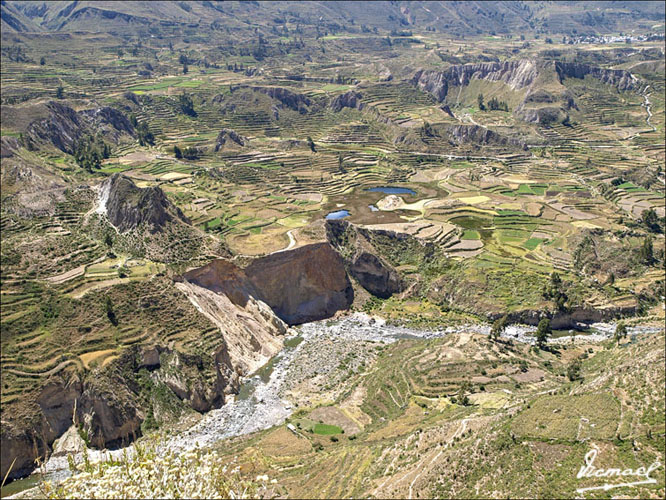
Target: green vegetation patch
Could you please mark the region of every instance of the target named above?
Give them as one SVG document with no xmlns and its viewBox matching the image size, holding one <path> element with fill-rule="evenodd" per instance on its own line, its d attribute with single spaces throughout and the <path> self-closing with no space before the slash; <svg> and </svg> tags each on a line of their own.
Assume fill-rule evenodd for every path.
<svg viewBox="0 0 666 500">
<path fill-rule="evenodd" d="M 336 425 L 332 425 L 320 423 L 316 423 L 313 428 L 313 433 L 321 435 L 333 435 L 342 433 L 342 429 Z"/>
<path fill-rule="evenodd" d="M 523 247 L 528 249 L 529 250 L 535 250 L 539 245 L 540 244 L 546 240 L 539 238 L 530 238 L 522 244 Z"/>
</svg>

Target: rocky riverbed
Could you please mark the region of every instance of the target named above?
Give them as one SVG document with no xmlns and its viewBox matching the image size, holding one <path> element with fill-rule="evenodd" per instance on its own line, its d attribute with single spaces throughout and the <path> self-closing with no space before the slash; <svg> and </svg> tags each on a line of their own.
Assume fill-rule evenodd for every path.
<svg viewBox="0 0 666 500">
<path fill-rule="evenodd" d="M 403 339 L 432 339 L 459 332 L 486 334 L 490 332 L 490 325 L 467 325 L 430 330 L 420 330 L 407 327 L 389 325 L 382 319 L 362 313 L 355 313 L 340 319 L 312 322 L 294 329 L 296 334 L 285 342 L 285 348 L 255 375 L 244 379 L 240 395 L 219 409 L 208 412 L 194 425 L 187 430 L 165 440 L 162 445 L 167 449 L 184 451 L 209 446 L 223 439 L 247 434 L 281 424 L 292 414 L 299 404 L 312 404 L 311 396 L 304 389 L 326 392 L 331 387 L 322 387 L 322 380 L 331 381 L 342 359 L 350 370 L 358 370 L 360 366 L 371 362 L 379 346 Z M 561 335 L 549 340 L 553 343 L 573 342 L 598 342 L 612 337 L 616 325 L 611 323 L 594 323 L 584 332 L 578 332 L 574 335 Z M 534 344 L 535 326 L 512 325 L 506 328 L 503 336 L 516 341 Z M 45 471 L 53 478 L 63 478 L 68 472 L 66 455 L 52 457 L 45 465 Z M 91 462 L 134 452 L 131 446 L 122 450 L 106 451 L 90 450 L 88 454 Z M 628 326 L 629 336 L 659 332 L 662 328 L 655 326 Z M 82 453 L 76 453 L 76 462 L 83 460 Z M 335 391 L 329 395 L 334 400 Z"/>
</svg>

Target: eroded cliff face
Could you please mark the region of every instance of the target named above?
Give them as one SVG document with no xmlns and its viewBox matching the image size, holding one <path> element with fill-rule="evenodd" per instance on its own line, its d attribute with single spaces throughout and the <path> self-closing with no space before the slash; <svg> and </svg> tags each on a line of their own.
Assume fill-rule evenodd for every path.
<svg viewBox="0 0 666 500">
<path fill-rule="evenodd" d="M 281 319 L 292 325 L 328 318 L 338 311 L 349 307 L 353 300 L 353 291 L 345 270 L 343 261 L 338 253 L 326 242 L 304 246 L 293 250 L 276 253 L 253 261 L 245 270 L 250 281 L 258 289 L 260 298 L 270 306 Z"/>
<path fill-rule="evenodd" d="M 457 145 L 468 144 L 495 145 L 508 146 L 506 145 L 516 146 L 525 149 L 526 147 L 524 143 L 515 139 L 507 137 L 485 127 L 477 125 L 455 125 L 447 127 L 447 133 L 451 141 Z"/>
<path fill-rule="evenodd" d="M 244 147 L 249 143 L 249 139 L 239 134 L 235 131 L 231 129 L 223 128 L 218 135 L 216 139 L 215 152 L 217 152 L 221 149 L 224 149 L 229 146 L 238 147 Z"/>
<path fill-rule="evenodd" d="M 189 220 L 184 216 L 180 209 L 171 203 L 159 187 L 141 188 L 137 187 L 132 180 L 120 174 L 116 173 L 102 183 L 100 190 L 100 202 L 98 212 L 105 214 L 113 226 L 121 233 L 128 231 L 145 223 L 151 233 L 156 232 L 170 222 L 177 221 L 189 224 Z"/>
<path fill-rule="evenodd" d="M 188 298 L 194 306 L 220 329 L 226 344 L 226 355 L 235 371 L 244 375 L 253 372 L 262 366 L 283 348 L 281 336 L 287 332 L 287 326 L 271 309 L 267 304 L 254 297 L 258 294 L 243 271 L 227 261 L 217 260 L 208 265 L 185 274 L 182 282 L 175 284 Z"/>
<path fill-rule="evenodd" d="M 82 385 L 77 376 L 65 375 L 60 375 L 52 378 L 42 389 L 36 400 L 29 407 L 22 410 L 22 414 L 3 415 L 1 429 L 0 466 L 0 475 L 4 478 L 9 471 L 9 479 L 21 477 L 30 473 L 35 467 L 35 458 L 44 456 L 48 453 L 50 444 L 71 426 L 75 402 L 82 390 Z"/>
<path fill-rule="evenodd" d="M 352 259 L 349 266 L 350 274 L 369 292 L 377 297 L 385 299 L 402 290 L 402 286 L 400 278 L 397 272 L 389 265 L 384 262 L 374 254 L 367 251 L 359 250 Z"/>
<path fill-rule="evenodd" d="M 387 298 L 403 290 L 403 283 L 397 271 L 382 257 L 380 252 L 372 244 L 372 231 L 362 228 L 343 220 L 330 220 L 326 222 L 326 237 L 342 256 L 350 275 L 369 293 L 380 298 Z"/>
<path fill-rule="evenodd" d="M 86 135 L 102 134 L 105 140 L 117 143 L 125 136 L 129 138 L 135 136 L 134 128 L 127 117 L 122 112 L 110 107 L 98 108 L 77 112 L 69 106 L 52 100 L 45 105 L 48 110 L 48 117 L 31 123 L 23 137 L 27 147 L 34 149 L 39 145 L 49 144 L 66 153 L 73 154 L 81 138 Z"/>
<path fill-rule="evenodd" d="M 364 109 L 364 104 L 362 101 L 362 94 L 353 90 L 342 94 L 334 98 L 330 103 L 330 107 L 333 111 L 338 112 L 344 108 L 348 108 L 360 110 Z"/>
<path fill-rule="evenodd" d="M 293 92 L 284 88 L 278 87 L 251 87 L 252 90 L 265 94 L 281 103 L 281 105 L 288 108 L 303 114 L 307 113 L 312 102 L 306 95 Z"/>
<path fill-rule="evenodd" d="M 142 424 L 148 414 L 157 414 L 164 402 L 160 400 L 167 397 L 179 405 L 200 412 L 205 412 L 223 405 L 228 394 L 237 393 L 239 389 L 239 374 L 243 371 L 233 361 L 227 349 L 227 345 L 223 340 L 213 352 L 204 354 L 188 354 L 162 344 L 135 346 L 126 350 L 107 366 L 96 369 L 81 380 L 75 371 L 66 371 L 47 382 L 31 405 L 23 409 L 24 415 L 3 416 L 0 473 L 4 476 L 10 468 L 9 478 L 23 477 L 35 468 L 34 460 L 39 456 L 43 460 L 50 452 L 52 444 L 74 424 L 92 447 L 109 448 L 128 444 L 142 434 Z M 277 352 L 282 342 L 278 340 L 262 351 L 267 354 Z M 247 345 L 246 350 L 261 349 L 257 346 Z"/>
<path fill-rule="evenodd" d="M 538 75 L 536 64 L 529 60 L 520 60 L 518 61 L 494 62 L 460 65 L 455 65 L 443 71 L 429 70 L 418 70 L 412 79 L 412 83 L 421 89 L 432 94 L 441 102 L 446 98 L 450 87 L 466 86 L 473 79 L 503 82 L 515 90 L 525 88 L 531 85 Z"/>
<path fill-rule="evenodd" d="M 229 308 L 229 304 L 245 309 L 249 308 L 255 312 L 253 318 L 262 317 L 271 323 L 275 323 L 264 306 L 269 307 L 281 321 L 291 325 L 328 318 L 340 310 L 347 309 L 353 300 L 353 291 L 341 257 L 326 241 L 304 246 L 296 249 L 276 253 L 253 260 L 244 270 L 227 261 L 217 260 L 201 268 L 190 271 L 183 275 L 184 284 L 178 286 L 201 305 L 217 303 L 217 307 Z M 218 299 L 204 291 L 212 292 L 226 299 Z"/>
<path fill-rule="evenodd" d="M 604 83 L 615 87 L 622 91 L 636 89 L 639 83 L 637 79 L 629 72 L 625 70 L 618 70 L 601 68 L 585 64 L 561 62 L 557 60 L 554 64 L 560 83 L 563 83 L 566 78 L 575 78 L 582 79 L 589 75 L 593 78 L 597 79 Z"/>
<path fill-rule="evenodd" d="M 415 73 L 411 81 L 413 85 L 431 94 L 440 102 L 445 101 L 451 92 L 451 88 L 467 86 L 472 80 L 482 80 L 505 83 L 512 90 L 521 93 L 523 99 L 514 110 L 514 114 L 524 121 L 546 125 L 553 122 L 561 122 L 567 119 L 569 110 L 577 107 L 573 97 L 565 85 L 566 79 L 571 78 L 581 79 L 588 76 L 623 91 L 636 89 L 640 83 L 629 71 L 606 69 L 579 63 L 552 62 L 538 63 L 531 60 L 524 60 L 457 65 L 452 66 L 443 71 L 421 69 Z"/>
</svg>

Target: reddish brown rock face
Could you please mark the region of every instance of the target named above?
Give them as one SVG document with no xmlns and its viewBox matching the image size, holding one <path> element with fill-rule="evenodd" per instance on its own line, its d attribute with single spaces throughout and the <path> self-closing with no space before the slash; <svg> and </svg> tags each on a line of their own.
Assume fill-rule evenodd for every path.
<svg viewBox="0 0 666 500">
<path fill-rule="evenodd" d="M 225 294 L 236 305 L 245 307 L 249 296 L 257 297 L 258 293 L 248 279 L 245 271 L 229 261 L 221 259 L 217 259 L 202 267 L 189 271 L 183 275 L 184 279 L 190 282 L 219 294 Z"/>
<path fill-rule="evenodd" d="M 340 255 L 327 242 L 304 246 L 293 250 L 276 253 L 252 262 L 245 270 L 248 277 L 259 293 L 259 298 L 268 304 L 282 320 L 292 325 L 331 317 L 336 311 L 349 308 L 353 300 L 353 290 Z"/>
<path fill-rule="evenodd" d="M 276 253 L 255 260 L 244 270 L 227 261 L 217 260 L 201 268 L 190 271 L 182 277 L 188 281 L 213 291 L 227 295 L 231 301 L 238 305 L 244 306 L 249 296 L 261 300 L 270 306 L 279 318 L 291 325 L 328 318 L 339 310 L 348 308 L 353 300 L 353 290 L 340 255 L 327 243 L 317 243 L 292 250 Z"/>
</svg>

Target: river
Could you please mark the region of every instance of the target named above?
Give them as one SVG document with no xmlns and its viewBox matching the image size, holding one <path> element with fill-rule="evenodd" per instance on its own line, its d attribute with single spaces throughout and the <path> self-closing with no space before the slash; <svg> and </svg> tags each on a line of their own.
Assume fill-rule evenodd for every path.
<svg viewBox="0 0 666 500">
<path fill-rule="evenodd" d="M 207 412 L 197 424 L 185 431 L 169 438 L 160 445 L 167 449 L 183 451 L 206 447 L 224 439 L 247 434 L 281 424 L 294 412 L 293 403 L 280 396 L 290 366 L 301 350 L 310 346 L 343 339 L 357 341 L 392 343 L 402 339 L 428 339 L 439 338 L 458 332 L 489 334 L 490 326 L 486 324 L 474 324 L 428 330 L 389 325 L 379 318 L 371 317 L 363 313 L 355 313 L 334 321 L 328 320 L 309 323 L 295 328 L 297 335 L 286 340 L 284 349 L 264 367 L 250 377 L 246 377 L 242 382 L 240 394 L 221 408 Z M 602 341 L 611 337 L 615 329 L 615 323 L 595 323 L 586 331 L 576 332 L 573 341 Z M 517 341 L 534 344 L 535 327 L 523 325 L 510 325 L 502 336 Z M 53 457 L 44 465 L 49 479 L 59 479 L 70 475 L 66 457 Z M 133 445 L 120 450 L 106 451 L 90 450 L 89 455 L 92 462 L 109 456 L 117 458 L 133 453 Z M 627 328 L 629 336 L 659 332 L 661 328 L 640 326 Z M 572 341 L 568 331 L 557 332 L 549 342 L 559 343 Z M 77 456 L 75 460 L 80 463 L 83 457 Z"/>
</svg>

